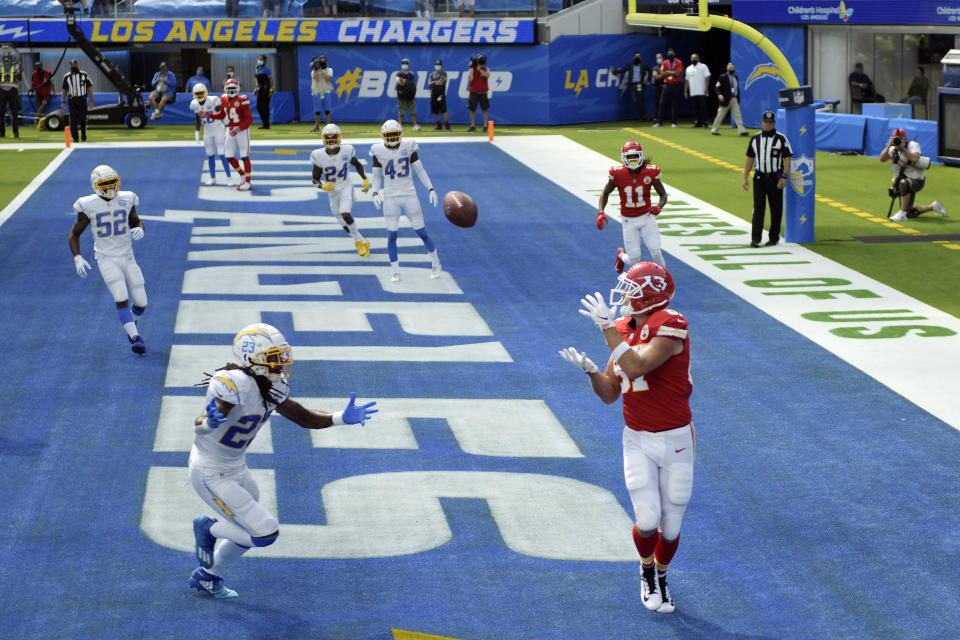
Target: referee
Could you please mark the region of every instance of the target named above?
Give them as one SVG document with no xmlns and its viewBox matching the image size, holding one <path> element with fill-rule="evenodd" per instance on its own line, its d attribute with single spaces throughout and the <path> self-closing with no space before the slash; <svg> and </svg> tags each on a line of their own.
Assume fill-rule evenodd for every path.
<svg viewBox="0 0 960 640">
<path fill-rule="evenodd" d="M 88 95 L 90 109 L 94 107 L 93 86 L 89 76 L 86 72 L 79 70 L 79 61 L 75 58 L 70 60 L 70 72 L 65 75 L 62 84 L 62 103 L 69 106 L 70 125 L 73 142 L 87 142 L 86 128 L 87 104 L 84 98 L 84 94 Z M 67 98 L 68 92 L 70 96 L 68 102 Z"/>
<path fill-rule="evenodd" d="M 785 136 L 775 130 L 775 115 L 773 111 L 764 111 L 762 115 L 762 131 L 751 138 L 746 153 L 746 159 L 742 185 L 744 190 L 749 190 L 749 174 L 756 164 L 754 182 L 751 247 L 759 247 L 763 230 L 766 201 L 770 202 L 771 218 L 768 241 L 764 246 L 775 246 L 780 238 L 783 209 L 783 190 L 786 184 L 792 153 L 790 145 Z"/>
</svg>

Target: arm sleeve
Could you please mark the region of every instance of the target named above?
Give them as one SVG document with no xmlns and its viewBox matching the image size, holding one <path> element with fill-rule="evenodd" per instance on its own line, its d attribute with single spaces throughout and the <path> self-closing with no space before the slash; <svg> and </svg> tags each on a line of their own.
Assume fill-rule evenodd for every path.
<svg viewBox="0 0 960 640">
<path fill-rule="evenodd" d="M 432 190 L 434 188 L 426 171 L 422 164 L 422 162 L 418 159 L 414 164 L 413 162 L 413 167 L 417 175 L 420 180 L 427 188 Z"/>
<path fill-rule="evenodd" d="M 371 179 L 371 187 L 373 192 L 379 192 L 381 187 L 382 181 L 382 167 L 372 166 Z M 375 158 L 375 154 L 371 150 L 370 154 L 371 158 Z"/>
</svg>

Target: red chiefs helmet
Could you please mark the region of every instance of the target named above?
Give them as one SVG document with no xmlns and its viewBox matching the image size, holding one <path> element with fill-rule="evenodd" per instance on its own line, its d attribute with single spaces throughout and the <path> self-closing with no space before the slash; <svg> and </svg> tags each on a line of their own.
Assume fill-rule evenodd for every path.
<svg viewBox="0 0 960 640">
<path fill-rule="evenodd" d="M 643 149 L 639 142 L 635 141 L 628 141 L 621 147 L 621 156 L 622 162 L 628 169 L 633 170 L 639 169 L 643 166 L 645 157 Z"/>
<path fill-rule="evenodd" d="M 234 78 L 229 78 L 224 84 L 224 89 L 226 94 L 230 97 L 234 97 L 238 95 L 240 91 L 240 86 L 239 81 Z"/>
<path fill-rule="evenodd" d="M 668 306 L 675 292 L 674 282 L 669 272 L 662 266 L 656 263 L 644 261 L 633 265 L 624 273 L 619 276 L 617 286 L 610 292 L 610 305 L 621 306 L 621 315 L 628 316 L 651 312 Z"/>
</svg>

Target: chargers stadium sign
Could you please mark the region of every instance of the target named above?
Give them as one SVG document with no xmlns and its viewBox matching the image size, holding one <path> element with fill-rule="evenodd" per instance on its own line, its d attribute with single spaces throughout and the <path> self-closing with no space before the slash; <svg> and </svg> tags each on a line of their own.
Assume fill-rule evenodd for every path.
<svg viewBox="0 0 960 640">
<path fill-rule="evenodd" d="M 87 37 L 94 43 L 260 43 L 433 44 L 534 44 L 534 21 L 529 19 L 433 20 L 401 19 L 357 19 L 335 20 L 297 19 L 222 19 L 142 20 L 86 20 L 78 22 Z M 37 19 L 0 20 L 0 40 L 37 43 L 66 42 L 69 37 L 63 20 Z"/>
<path fill-rule="evenodd" d="M 956 25 L 960 20 L 960 7 L 955 0 L 733 0 L 733 17 L 744 22 L 753 23 L 834 24 L 875 24 Z"/>
</svg>

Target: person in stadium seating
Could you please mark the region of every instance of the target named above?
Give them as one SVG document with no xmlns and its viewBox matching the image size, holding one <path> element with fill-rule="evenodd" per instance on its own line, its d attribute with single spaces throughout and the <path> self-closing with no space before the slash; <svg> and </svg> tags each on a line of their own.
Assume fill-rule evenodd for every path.
<svg viewBox="0 0 960 640">
<path fill-rule="evenodd" d="M 268 18 L 272 17 L 276 18 L 280 16 L 280 0 L 262 0 L 262 4 L 263 18 Z"/>
<path fill-rule="evenodd" d="M 572 346 L 559 352 L 561 357 L 587 374 L 593 392 L 607 405 L 622 397 L 624 426 L 622 433 L 624 475 L 635 517 L 632 534 L 641 562 L 641 601 L 647 609 L 666 614 L 674 612 L 676 606 L 667 586 L 668 567 L 678 548 L 682 520 L 692 492 L 695 456 L 694 430 L 689 400 L 692 392 L 688 324 L 683 315 L 668 307 L 673 297 L 675 287 L 672 277 L 664 267 L 652 262 L 638 262 L 619 276 L 616 287 L 611 290 L 609 307 L 600 292 L 583 297 L 579 312 L 593 321 L 601 330 L 611 353 L 603 371 L 583 352 Z"/>
<path fill-rule="evenodd" d="M 193 93 L 194 86 L 198 83 L 202 84 L 209 89 L 209 88 L 213 86 L 210 80 L 205 75 L 203 66 L 198 66 L 195 74 L 188 79 L 185 85 L 185 90 L 188 92 Z"/>
<path fill-rule="evenodd" d="M 149 98 L 150 105 L 154 110 L 151 114 L 150 119 L 155 120 L 162 117 L 164 107 L 169 103 L 174 102 L 177 83 L 174 73 L 168 69 L 165 62 L 161 62 L 158 70 L 153 77 L 151 82 L 153 90 Z"/>
<path fill-rule="evenodd" d="M 863 63 L 859 62 L 855 64 L 855 69 L 849 76 L 848 80 L 850 88 L 852 102 L 859 107 L 862 103 L 885 102 L 884 96 L 878 94 L 872 80 L 864 72 L 864 67 Z"/>
<path fill-rule="evenodd" d="M 194 518 L 195 554 L 200 566 L 194 569 L 188 582 L 191 588 L 219 599 L 239 597 L 237 592 L 224 586 L 223 576 L 226 569 L 252 548 L 269 546 L 279 538 L 279 520 L 261 504 L 259 488 L 245 461 L 249 446 L 274 411 L 304 429 L 325 429 L 336 425 L 363 424 L 376 413 L 375 401 L 356 406 L 353 392 L 344 410 L 332 413 L 311 411 L 289 397 L 290 370 L 294 362 L 291 347 L 279 330 L 269 324 L 257 323 L 242 328 L 233 339 L 233 361 L 217 369 L 199 384 L 206 390 L 203 413 L 194 420 L 194 439 L 188 462 L 188 478 L 196 492 L 216 516 L 200 515 Z"/>
<path fill-rule="evenodd" d="M 469 5 L 470 9 L 469 14 L 471 17 L 475 16 L 475 0 L 463 0 L 459 5 L 458 14 L 460 17 L 464 16 L 467 5 Z"/>
</svg>

